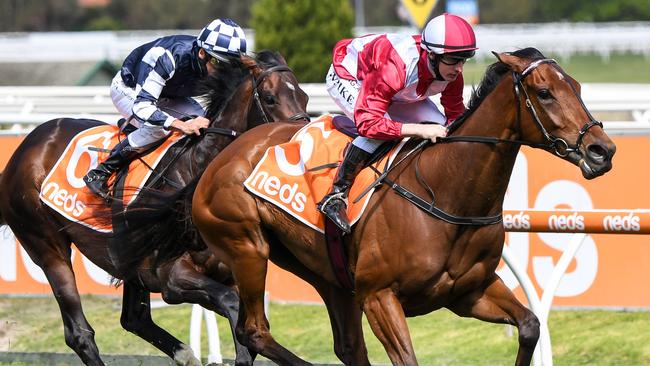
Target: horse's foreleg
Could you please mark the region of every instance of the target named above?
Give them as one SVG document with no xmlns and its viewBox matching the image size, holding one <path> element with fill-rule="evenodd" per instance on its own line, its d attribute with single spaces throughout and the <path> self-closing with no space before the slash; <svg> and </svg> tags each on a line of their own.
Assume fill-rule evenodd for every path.
<svg viewBox="0 0 650 366">
<path fill-rule="evenodd" d="M 312 285 L 316 289 L 326 305 L 332 329 L 335 355 L 346 365 L 362 366 L 370 365 L 362 329 L 362 311 L 350 292 L 328 282 L 298 261 L 293 254 L 279 243 L 271 247 L 271 260 L 280 267 L 295 274 Z"/>
<path fill-rule="evenodd" d="M 202 366 L 201 362 L 193 354 L 192 350 L 185 344 L 154 323 L 151 317 L 150 306 L 150 293 L 136 284 L 129 282 L 125 282 L 123 288 L 123 302 L 121 318 L 121 324 L 124 329 L 135 334 L 148 342 L 176 361 L 177 365 L 186 366 Z"/>
<path fill-rule="evenodd" d="M 402 307 L 394 292 L 389 289 L 385 289 L 370 294 L 364 299 L 363 308 L 373 332 L 383 345 L 393 365 L 418 365 L 413 348 L 404 312 Z"/>
<path fill-rule="evenodd" d="M 362 329 L 362 311 L 354 299 L 347 291 L 332 285 L 324 287 L 320 286 L 315 286 L 325 303 L 327 308 L 333 333 L 335 353 L 344 364 L 358 366 L 370 365 L 368 357 Z"/>
<path fill-rule="evenodd" d="M 264 311 L 264 301 L 265 281 L 267 270 L 267 257 L 260 252 L 258 247 L 250 243 L 236 253 L 229 265 L 232 271 L 238 287 L 243 309 L 240 307 L 240 319 L 237 328 L 237 335 L 240 342 L 245 345 L 252 351 L 264 356 L 281 365 L 310 365 L 276 342 L 269 331 L 269 324 Z"/>
<path fill-rule="evenodd" d="M 162 280 L 163 284 L 163 299 L 169 303 L 195 303 L 228 319 L 231 329 L 235 345 L 236 356 L 235 361 L 236 366 L 252 365 L 255 357 L 237 339 L 235 332 L 238 319 L 239 307 L 239 297 L 235 290 L 218 282 L 202 273 L 197 272 L 187 260 L 182 257 L 174 262 L 166 280 Z"/>
<path fill-rule="evenodd" d="M 240 300 L 239 316 L 236 328 L 236 338 L 252 352 L 262 355 L 281 365 L 310 365 L 277 343 L 270 333 L 269 324 L 264 311 L 264 295 L 269 253 L 269 247 L 259 227 L 251 227 L 246 224 L 252 221 L 247 218 L 238 218 L 232 221 L 223 221 L 214 216 L 211 212 L 207 214 L 205 212 L 200 215 L 195 214 L 194 221 L 209 249 L 222 260 L 231 270 L 239 290 Z M 225 227 L 227 233 L 237 232 L 244 235 L 235 237 L 221 232 Z"/>
<path fill-rule="evenodd" d="M 482 294 L 473 292 L 465 296 L 448 308 L 460 316 L 473 317 L 487 322 L 513 324 L 517 326 L 519 334 L 518 340 L 519 344 L 519 348 L 515 365 L 529 365 L 531 361 L 535 347 L 539 337 L 539 322 L 536 316 L 528 309 L 521 304 L 507 286 L 495 275 L 495 280 L 488 286 Z"/>
</svg>

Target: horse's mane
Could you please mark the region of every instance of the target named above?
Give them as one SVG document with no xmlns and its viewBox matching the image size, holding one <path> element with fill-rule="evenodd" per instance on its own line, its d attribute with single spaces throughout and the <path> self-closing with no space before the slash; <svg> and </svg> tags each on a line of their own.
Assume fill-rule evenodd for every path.
<svg viewBox="0 0 650 366">
<path fill-rule="evenodd" d="M 467 110 L 449 126 L 449 131 L 452 132 L 468 117 L 475 111 L 485 99 L 496 87 L 505 75 L 510 71 L 511 71 L 509 66 L 503 62 L 497 61 L 489 66 L 477 88 L 473 88 L 472 94 L 469 101 Z M 535 48 L 529 47 L 512 52 L 512 55 L 526 59 L 535 60 L 545 58 L 545 57 L 540 51 Z"/>
<path fill-rule="evenodd" d="M 227 104 L 233 94 L 244 78 L 248 76 L 250 72 L 248 68 L 241 59 L 235 58 L 231 58 L 229 62 L 222 62 L 218 64 L 217 71 L 208 75 L 199 82 L 196 88 L 197 92 L 205 97 L 206 105 L 206 112 L 205 117 L 211 120 L 217 117 L 222 110 Z"/>
<path fill-rule="evenodd" d="M 229 58 L 229 62 L 219 62 L 216 72 L 208 75 L 197 84 L 196 92 L 204 96 L 206 103 L 206 112 L 205 117 L 211 120 L 217 117 L 228 103 L 234 92 L 244 79 L 250 75 L 251 69 L 258 66 L 263 69 L 267 69 L 274 66 L 287 64 L 279 53 L 266 50 L 255 53 L 254 57 L 243 56 L 242 58 Z"/>
</svg>

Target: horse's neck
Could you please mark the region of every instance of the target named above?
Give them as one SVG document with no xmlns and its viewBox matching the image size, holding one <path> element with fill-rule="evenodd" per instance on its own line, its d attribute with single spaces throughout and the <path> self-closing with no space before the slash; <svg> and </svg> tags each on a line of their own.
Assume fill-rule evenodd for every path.
<svg viewBox="0 0 650 366">
<path fill-rule="evenodd" d="M 210 127 L 217 127 L 234 131 L 238 133 L 242 133 L 248 129 L 249 121 L 248 122 L 250 107 L 252 100 L 252 94 L 248 82 L 244 81 L 240 86 L 219 115 L 211 119 Z M 214 133 L 209 133 L 204 136 L 194 149 L 193 159 L 195 164 L 202 162 L 198 167 L 201 170 L 228 144 L 233 141 L 233 137 Z"/>
<path fill-rule="evenodd" d="M 232 136 L 216 133 L 205 133 L 202 138 L 185 153 L 180 159 L 185 161 L 174 164 L 178 167 L 173 174 L 175 175 L 172 179 L 182 184 L 186 184 L 205 169 L 211 160 L 234 139 Z M 226 107 L 216 116 L 207 116 L 211 121 L 209 127 L 217 127 L 231 130 L 241 133 L 249 128 L 248 118 L 252 96 L 249 85 L 245 80 L 233 95 L 228 101 Z"/>
<path fill-rule="evenodd" d="M 438 182 L 434 187 L 437 201 L 441 207 L 460 207 L 454 214 L 472 216 L 486 216 L 495 214 L 500 212 L 509 180 L 519 149 L 518 145 L 505 143 L 493 144 L 470 142 L 450 142 L 429 149 L 432 154 L 436 154 L 435 158 L 442 160 L 435 166 L 443 168 L 430 169 L 428 180 Z M 497 100 L 488 96 L 474 113 L 466 119 L 453 136 L 487 136 L 514 140 L 516 112 L 506 112 L 507 108 L 502 108 L 512 100 Z"/>
</svg>

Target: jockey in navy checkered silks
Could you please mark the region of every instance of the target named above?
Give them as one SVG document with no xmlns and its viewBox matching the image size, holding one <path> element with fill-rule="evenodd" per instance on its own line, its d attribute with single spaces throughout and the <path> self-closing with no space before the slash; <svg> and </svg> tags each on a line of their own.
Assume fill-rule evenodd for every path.
<svg viewBox="0 0 650 366">
<path fill-rule="evenodd" d="M 137 129 L 114 148 L 107 160 L 88 172 L 84 179 L 90 190 L 105 198 L 108 194 L 107 180 L 119 168 L 126 165 L 134 158 L 153 144 L 166 137 L 172 128 L 187 134 L 200 134 L 199 129 L 207 127 L 209 121 L 203 117 L 204 109 L 194 97 L 198 96 L 196 90 L 197 82 L 208 74 L 214 72 L 217 64 L 246 52 L 246 39 L 242 28 L 231 19 L 216 19 L 201 30 L 197 36 L 185 35 L 173 35 L 160 38 L 140 46 L 133 50 L 124 61 L 121 69 L 114 78 L 111 85 L 111 98 L 118 111 Z M 198 117 L 184 122 L 178 119 L 189 115 Z"/>
</svg>

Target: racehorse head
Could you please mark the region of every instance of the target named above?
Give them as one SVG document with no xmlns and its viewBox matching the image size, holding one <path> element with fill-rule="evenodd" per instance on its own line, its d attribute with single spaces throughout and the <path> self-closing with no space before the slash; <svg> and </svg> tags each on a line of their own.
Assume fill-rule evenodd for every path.
<svg viewBox="0 0 650 366">
<path fill-rule="evenodd" d="M 593 117 L 586 107 L 580 95 L 581 85 L 565 72 L 553 59 L 545 58 L 543 54 L 534 48 L 527 48 L 511 53 L 494 53 L 500 62 L 492 67 L 510 71 L 516 111 L 514 133 L 520 139 L 531 142 L 578 166 L 586 179 L 593 179 L 609 171 L 612 167 L 612 158 L 616 150 L 615 145 L 603 130 L 603 125 Z"/>
<path fill-rule="evenodd" d="M 277 53 L 269 51 L 261 51 L 254 57 L 243 55 L 238 59 L 233 59 L 228 62 L 222 62 L 217 66 L 217 70 L 201 82 L 198 89 L 203 94 L 207 104 L 206 117 L 213 122 L 219 121 L 219 126 L 224 128 L 224 122 L 234 127 L 247 120 L 247 124 L 234 130 L 241 132 L 261 124 L 277 121 L 292 121 L 309 120 L 306 110 L 308 95 L 301 89 L 295 76 L 282 57 Z"/>
</svg>

